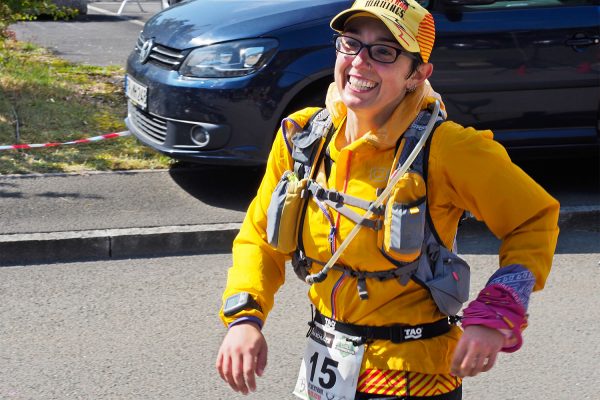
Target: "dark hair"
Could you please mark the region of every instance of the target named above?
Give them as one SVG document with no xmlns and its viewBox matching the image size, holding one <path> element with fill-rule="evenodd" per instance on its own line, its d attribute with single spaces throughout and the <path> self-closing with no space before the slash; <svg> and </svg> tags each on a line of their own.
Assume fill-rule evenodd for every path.
<svg viewBox="0 0 600 400">
<path fill-rule="evenodd" d="M 406 79 L 410 78 L 416 71 L 420 65 L 424 64 L 420 53 L 410 53 L 414 57 L 411 57 L 412 61 L 411 65 L 411 69 L 407 76 L 406 75 Z"/>
</svg>

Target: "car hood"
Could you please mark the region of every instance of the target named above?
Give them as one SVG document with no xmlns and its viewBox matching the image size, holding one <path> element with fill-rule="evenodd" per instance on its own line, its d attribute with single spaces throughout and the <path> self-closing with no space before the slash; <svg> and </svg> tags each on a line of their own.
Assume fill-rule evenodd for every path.
<svg viewBox="0 0 600 400">
<path fill-rule="evenodd" d="M 183 49 L 231 40 L 263 36 L 282 28 L 317 19 L 331 18 L 339 11 L 351 5 L 352 0 L 306 0 L 302 1 L 290 0 L 258 1 L 238 0 L 191 0 L 168 8 L 151 18 L 146 24 L 143 31 L 144 38 L 154 38 L 155 42 L 172 48 Z"/>
</svg>

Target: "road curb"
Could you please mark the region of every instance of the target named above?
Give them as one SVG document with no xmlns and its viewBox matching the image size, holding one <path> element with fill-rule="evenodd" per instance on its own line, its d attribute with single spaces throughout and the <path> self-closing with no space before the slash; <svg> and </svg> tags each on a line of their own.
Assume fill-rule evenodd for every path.
<svg viewBox="0 0 600 400">
<path fill-rule="evenodd" d="M 241 223 L 194 225 L 81 231 L 0 235 L 0 266 L 10 266 L 44 264 L 83 261 L 167 256 L 230 252 L 233 240 L 239 231 Z M 600 206 L 575 206 L 562 209 L 558 223 L 562 231 L 570 229 L 600 229 Z M 472 229 L 483 224 L 475 222 L 464 225 L 462 229 Z"/>
<path fill-rule="evenodd" d="M 99 260 L 165 256 L 222 252 L 228 252 L 241 224 L 240 223 L 225 224 L 195 225 L 158 227 L 61 232 L 0 235 L 0 266 L 9 266 Z"/>
<path fill-rule="evenodd" d="M 600 230 L 600 205 L 593 206 L 570 206 L 562 208 L 559 217 L 559 227 L 562 229 L 573 229 L 585 227 L 590 227 L 596 231 Z"/>
</svg>

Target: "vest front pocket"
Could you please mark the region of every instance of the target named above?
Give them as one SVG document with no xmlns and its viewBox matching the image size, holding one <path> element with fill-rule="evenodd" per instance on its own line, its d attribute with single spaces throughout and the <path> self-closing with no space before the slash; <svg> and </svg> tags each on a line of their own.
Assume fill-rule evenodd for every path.
<svg viewBox="0 0 600 400">
<path fill-rule="evenodd" d="M 432 235 L 424 250 L 425 254 L 420 258 L 418 268 L 414 276 L 415 280 L 423 285 L 428 289 L 440 311 L 447 315 L 456 315 L 460 310 L 469 297 L 470 283 L 470 268 L 466 261 L 461 258 L 436 242 Z"/>
<path fill-rule="evenodd" d="M 416 203 L 408 204 L 396 203 L 392 196 L 386 206 L 383 227 L 378 236 L 380 249 L 387 255 L 396 261 L 405 262 L 413 262 L 420 254 L 424 238 L 425 226 L 425 212 L 426 202 L 424 197 Z"/>
</svg>

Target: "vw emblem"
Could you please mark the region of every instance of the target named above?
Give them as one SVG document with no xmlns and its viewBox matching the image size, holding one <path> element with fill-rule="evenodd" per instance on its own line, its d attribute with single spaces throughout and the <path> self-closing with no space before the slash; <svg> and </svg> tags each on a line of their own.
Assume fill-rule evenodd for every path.
<svg viewBox="0 0 600 400">
<path fill-rule="evenodd" d="M 149 39 L 143 43 L 143 45 L 140 50 L 139 59 L 139 60 L 142 64 L 146 62 L 147 62 L 148 59 L 154 44 L 153 39 Z"/>
</svg>

